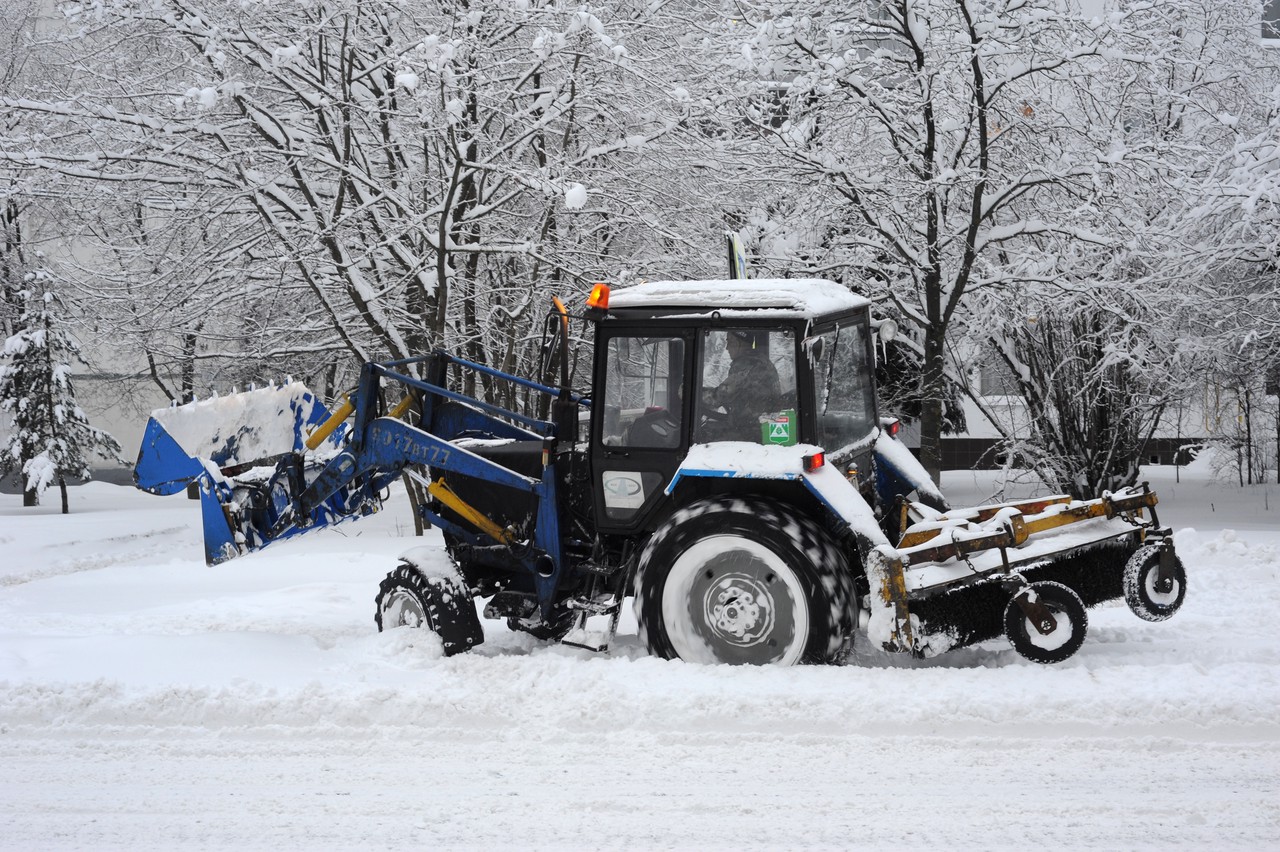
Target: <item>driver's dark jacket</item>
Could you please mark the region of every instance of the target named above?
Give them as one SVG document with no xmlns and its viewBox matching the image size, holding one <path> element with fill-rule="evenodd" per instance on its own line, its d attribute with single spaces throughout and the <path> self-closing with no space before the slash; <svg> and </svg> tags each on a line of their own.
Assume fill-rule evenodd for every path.
<svg viewBox="0 0 1280 852">
<path fill-rule="evenodd" d="M 762 352 L 750 350 L 740 354 L 731 364 L 726 378 L 716 387 L 704 391 L 704 403 L 710 408 L 723 407 L 728 413 L 728 421 L 739 440 L 759 440 L 758 424 L 760 415 L 775 411 L 780 397 L 780 383 L 777 371 L 770 359 Z"/>
</svg>

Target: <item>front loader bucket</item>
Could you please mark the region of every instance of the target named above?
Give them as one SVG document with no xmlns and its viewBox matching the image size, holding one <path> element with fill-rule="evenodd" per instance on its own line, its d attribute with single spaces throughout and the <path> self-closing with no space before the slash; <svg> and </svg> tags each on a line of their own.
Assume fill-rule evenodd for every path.
<svg viewBox="0 0 1280 852">
<path fill-rule="evenodd" d="M 155 410 L 147 425 L 134 472 L 137 487 L 158 495 L 176 494 L 196 482 L 199 487 L 207 563 L 215 564 L 310 528 L 331 524 L 353 514 L 347 493 L 338 492 L 315 508 L 308 518 L 293 518 L 292 507 L 313 473 L 338 452 L 344 432 L 340 427 L 312 450 L 306 448 L 307 437 L 329 417 L 328 409 L 303 384 L 291 383 Z M 373 509 L 362 504 L 362 513 Z"/>
<path fill-rule="evenodd" d="M 147 425 L 133 475 L 138 488 L 160 495 L 176 494 L 209 469 L 223 471 L 273 464 L 284 454 L 302 451 L 307 434 L 328 417 L 328 410 L 303 384 L 290 383 L 154 410 Z"/>
</svg>

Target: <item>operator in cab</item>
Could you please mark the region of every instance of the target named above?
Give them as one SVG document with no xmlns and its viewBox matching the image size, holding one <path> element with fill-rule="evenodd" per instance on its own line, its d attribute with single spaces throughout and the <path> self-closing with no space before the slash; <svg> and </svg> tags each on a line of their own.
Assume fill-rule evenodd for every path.
<svg viewBox="0 0 1280 852">
<path fill-rule="evenodd" d="M 704 440 L 736 440 L 758 442 L 760 434 L 759 418 L 777 407 L 780 394 L 780 382 L 778 373 L 768 354 L 768 331 L 730 330 L 725 345 L 731 361 L 726 378 L 718 386 L 703 390 L 703 411 L 708 419 L 704 431 Z M 723 408 L 725 414 L 717 414 L 715 410 Z"/>
</svg>

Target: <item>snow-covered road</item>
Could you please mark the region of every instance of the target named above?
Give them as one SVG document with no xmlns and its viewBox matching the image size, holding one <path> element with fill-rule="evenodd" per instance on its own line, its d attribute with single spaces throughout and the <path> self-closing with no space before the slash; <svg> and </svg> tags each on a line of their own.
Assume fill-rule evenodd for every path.
<svg viewBox="0 0 1280 852">
<path fill-rule="evenodd" d="M 71 517 L 20 509 L 18 496 L 0 495 L 0 843 L 2 849 L 201 848 L 796 848 L 1280 848 L 1280 644 L 1273 617 L 1280 608 L 1280 487 L 1247 492 L 1194 481 L 1176 484 L 1156 470 L 1163 520 L 1181 529 L 1177 544 L 1190 576 L 1187 605 L 1171 622 L 1142 623 L 1119 603 L 1091 611 L 1085 647 L 1064 665 L 1044 667 L 1025 662 L 999 641 L 920 664 L 867 652 L 858 666 L 769 670 L 706 667 L 654 660 L 638 648 L 632 621 L 607 656 L 542 644 L 486 621 L 487 642 L 473 653 L 445 659 L 430 639 L 410 631 L 374 633 L 372 596 L 397 553 L 416 543 L 402 509 L 211 568 L 202 565 L 196 504 L 95 483 L 74 490 Z M 951 473 L 943 484 L 958 501 L 981 501 L 988 479 Z"/>
<path fill-rule="evenodd" d="M 9 849 L 92 848 L 552 848 L 651 848 L 714 849 L 823 847 L 977 849 L 1059 849 L 1270 848 L 1276 841 L 1276 745 L 1151 735 L 1149 729 L 1066 737 L 1050 729 L 989 725 L 984 733 L 880 734 L 798 731 L 710 715 L 662 729 L 626 724 L 438 727 L 379 725 L 298 730 L 295 726 L 227 730 L 65 731 L 36 738 L 5 736 L 0 753 L 6 785 L 3 844 Z"/>
</svg>

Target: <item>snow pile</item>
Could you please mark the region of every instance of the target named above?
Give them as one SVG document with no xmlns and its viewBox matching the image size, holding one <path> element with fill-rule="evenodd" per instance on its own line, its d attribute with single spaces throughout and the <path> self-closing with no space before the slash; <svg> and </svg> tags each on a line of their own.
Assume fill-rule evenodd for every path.
<svg viewBox="0 0 1280 852">
<path fill-rule="evenodd" d="M 727 476 L 750 478 L 799 478 L 803 471 L 803 456 L 821 452 L 821 448 L 812 445 L 798 444 L 789 446 L 765 445 L 750 442 L 726 441 L 709 444 L 696 444 L 691 447 L 680 467 L 682 473 L 709 472 Z"/>
<path fill-rule="evenodd" d="M 586 204 L 588 197 L 588 193 L 585 187 L 579 183 L 572 183 L 565 192 L 565 204 L 568 209 L 575 210 L 582 209 Z"/>
<path fill-rule="evenodd" d="M 212 460 L 224 467 L 268 458 L 299 449 L 302 426 L 311 421 L 319 403 L 307 388 L 298 382 L 268 387 L 156 410 L 151 415 L 177 442 L 186 453 L 194 458 Z"/>
</svg>

